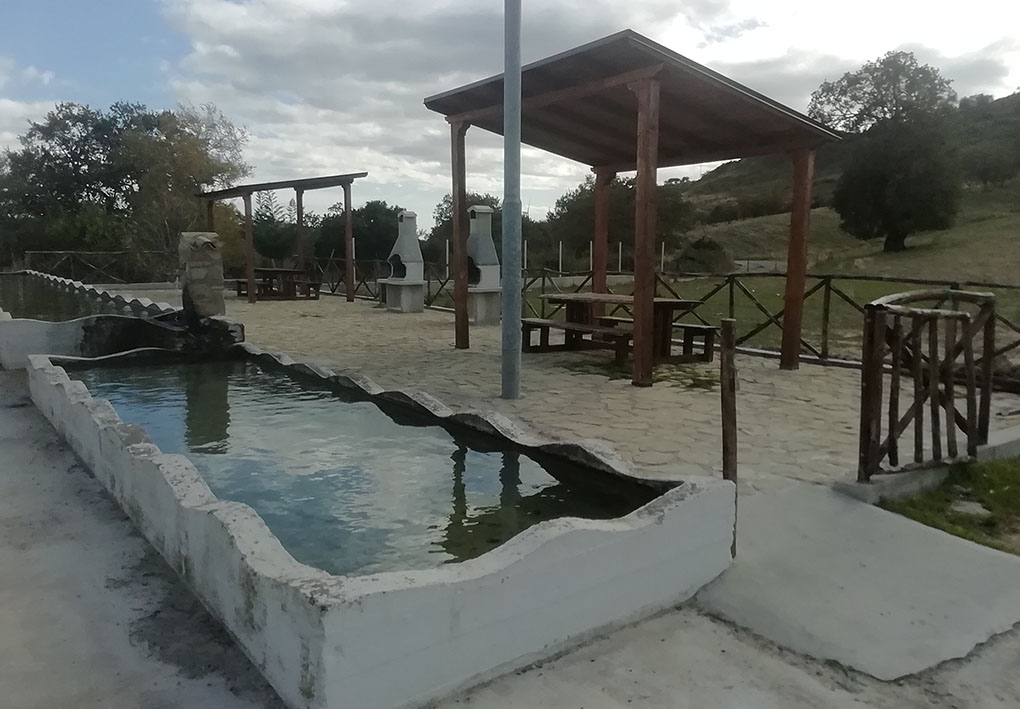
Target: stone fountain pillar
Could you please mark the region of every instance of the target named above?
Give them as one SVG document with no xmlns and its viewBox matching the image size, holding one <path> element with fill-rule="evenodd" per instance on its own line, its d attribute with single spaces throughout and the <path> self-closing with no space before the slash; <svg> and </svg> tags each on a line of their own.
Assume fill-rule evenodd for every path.
<svg viewBox="0 0 1020 709">
<path fill-rule="evenodd" d="M 416 313 L 423 313 L 425 295 L 424 262 L 417 233 L 416 212 L 404 211 L 398 214 L 398 236 L 387 260 L 390 265 L 390 277 L 377 280 L 381 299 L 389 312 Z"/>
<path fill-rule="evenodd" d="M 182 232 L 178 251 L 182 274 L 181 279 L 184 316 L 186 323 L 193 324 L 202 319 L 226 314 L 223 292 L 224 281 L 221 248 L 217 233 L 211 232 Z"/>
<path fill-rule="evenodd" d="M 468 265 L 469 269 L 468 308 L 469 317 L 477 325 L 492 325 L 501 323 L 501 269 L 492 236 L 492 219 L 493 209 L 484 205 L 469 206 L 470 229 L 467 245 Z"/>
</svg>

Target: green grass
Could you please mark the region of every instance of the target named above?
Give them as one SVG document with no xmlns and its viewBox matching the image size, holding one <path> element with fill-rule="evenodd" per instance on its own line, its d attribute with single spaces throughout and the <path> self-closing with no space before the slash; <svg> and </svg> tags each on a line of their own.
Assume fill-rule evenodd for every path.
<svg viewBox="0 0 1020 709">
<path fill-rule="evenodd" d="M 967 463 L 953 466 L 948 477 L 939 487 L 907 500 L 881 502 L 882 507 L 927 525 L 975 542 L 1014 554 L 1020 554 L 1020 460 L 1005 460 L 982 463 Z M 955 512 L 950 507 L 956 499 L 979 502 L 991 514 L 986 518 Z"/>
</svg>

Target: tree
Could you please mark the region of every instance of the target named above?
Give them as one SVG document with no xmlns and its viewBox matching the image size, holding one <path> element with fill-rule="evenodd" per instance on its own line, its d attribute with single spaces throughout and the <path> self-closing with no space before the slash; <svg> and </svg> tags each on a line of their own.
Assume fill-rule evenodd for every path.
<svg viewBox="0 0 1020 709">
<path fill-rule="evenodd" d="M 922 230 L 945 229 L 951 226 L 958 210 L 960 184 L 954 153 L 947 140 L 945 122 L 936 117 L 922 116 L 906 121 L 887 121 L 876 125 L 860 140 L 835 188 L 832 205 L 841 218 L 843 230 L 861 239 L 884 238 L 884 252 L 904 251 L 907 235 Z"/>
<path fill-rule="evenodd" d="M 152 111 L 139 104 L 116 103 L 106 111 L 68 102 L 58 104 L 40 122 L 33 122 L 20 138 L 20 149 L 6 151 L 0 165 L 0 230 L 12 256 L 26 248 L 171 251 L 179 232 L 195 227 L 200 220 L 193 193 L 203 189 L 226 186 L 249 172 L 240 155 L 246 136 L 210 104 L 199 108 L 180 106 L 174 111 Z"/>
<path fill-rule="evenodd" d="M 293 224 L 287 220 L 285 210 L 278 204 L 275 192 L 267 191 L 255 193 L 255 206 L 252 216 L 253 245 L 259 254 L 272 260 L 283 259 L 293 254 L 296 230 Z"/>
<path fill-rule="evenodd" d="M 373 200 L 352 211 L 352 227 L 356 243 L 355 256 L 357 260 L 383 260 L 388 257 L 398 234 L 398 215 L 405 209 L 397 205 L 390 205 L 384 201 Z M 331 207 L 318 225 L 315 252 L 318 257 L 334 256 L 342 258 L 346 254 L 345 241 L 345 215 L 342 203 L 338 202 Z"/>
<path fill-rule="evenodd" d="M 937 113 L 955 105 L 956 95 L 951 86 L 951 80 L 944 78 L 935 67 L 919 64 L 912 52 L 893 51 L 876 60 L 865 64 L 855 72 L 848 72 L 836 81 L 826 81 L 812 94 L 808 110 L 809 116 L 832 128 L 848 132 L 861 133 L 884 120 L 902 121 L 913 115 Z"/>
</svg>

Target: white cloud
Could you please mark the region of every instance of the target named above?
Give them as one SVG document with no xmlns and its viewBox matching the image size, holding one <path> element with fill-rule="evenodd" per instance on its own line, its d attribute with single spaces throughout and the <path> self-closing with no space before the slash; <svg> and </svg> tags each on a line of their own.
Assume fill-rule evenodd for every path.
<svg viewBox="0 0 1020 709">
<path fill-rule="evenodd" d="M 18 143 L 18 136 L 25 133 L 31 120 L 40 120 L 54 105 L 53 101 L 23 102 L 4 98 L 0 98 L 0 150 L 6 147 L 16 147 Z"/>
</svg>

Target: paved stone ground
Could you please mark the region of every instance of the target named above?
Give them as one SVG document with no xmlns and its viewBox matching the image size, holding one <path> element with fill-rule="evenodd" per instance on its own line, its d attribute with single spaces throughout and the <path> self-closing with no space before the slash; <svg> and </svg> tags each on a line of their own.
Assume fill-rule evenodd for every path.
<svg viewBox="0 0 1020 709">
<path fill-rule="evenodd" d="M 627 379 L 611 380 L 605 375 L 575 371 L 586 362 L 597 368 L 611 359 L 607 351 L 524 354 L 521 401 L 500 400 L 500 327 L 471 327 L 471 349 L 457 351 L 453 346 L 453 315 L 431 309 L 422 314 L 389 314 L 368 301 L 347 302 L 342 297 L 324 296 L 318 301 L 263 302 L 251 305 L 230 295 L 226 314 L 245 323 L 247 340 L 265 349 L 283 351 L 295 358 L 329 366 L 336 371 L 363 373 L 385 387 L 418 388 L 436 396 L 453 408 L 491 409 L 513 416 L 551 437 L 602 439 L 649 475 L 701 474 L 718 475 L 721 468 L 721 443 L 718 386 L 706 390 L 672 382 L 645 389 L 633 387 Z M 858 370 L 804 364 L 797 372 L 780 371 L 775 360 L 739 355 L 738 451 L 742 492 L 777 488 L 790 478 L 827 484 L 856 470 L 859 384 Z M 1020 425 L 1020 396 L 994 396 L 992 428 Z M 717 379 L 717 363 L 686 366 L 689 374 Z M 173 302 L 176 292 L 141 292 L 152 299 Z"/>
</svg>

